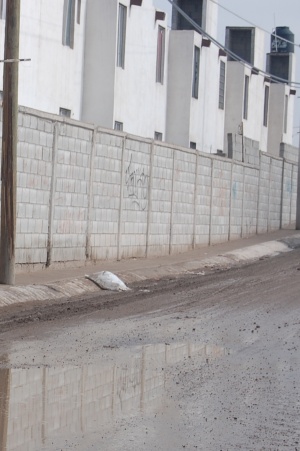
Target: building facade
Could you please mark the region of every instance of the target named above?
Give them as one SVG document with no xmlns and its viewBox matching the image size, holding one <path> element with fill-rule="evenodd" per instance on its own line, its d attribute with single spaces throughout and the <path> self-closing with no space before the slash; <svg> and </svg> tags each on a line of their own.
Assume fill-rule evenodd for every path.
<svg viewBox="0 0 300 451">
<path fill-rule="evenodd" d="M 147 138 L 166 141 L 179 146 L 195 148 L 210 153 L 228 154 L 228 134 L 238 134 L 258 142 L 260 150 L 279 155 L 280 142 L 292 144 L 292 128 L 295 91 L 288 85 L 294 74 L 294 56 L 288 47 L 288 57 L 282 53 L 282 46 L 275 46 L 268 58 L 268 71 L 285 76 L 288 81 L 275 84 L 260 72 L 265 64 L 264 35 L 261 31 L 252 27 L 226 27 L 226 46 L 246 63 L 236 62 L 211 41 L 217 36 L 218 5 L 210 0 L 174 0 L 171 30 L 166 12 L 157 9 L 152 0 L 27 0 L 21 3 L 20 58 L 31 58 L 30 62 L 20 62 L 19 101 L 21 105 L 87 122 L 110 129 L 115 129 Z M 0 1 L 0 38 L 4 44 L 6 0 Z M 196 27 L 183 15 L 182 11 L 195 23 Z"/>
</svg>

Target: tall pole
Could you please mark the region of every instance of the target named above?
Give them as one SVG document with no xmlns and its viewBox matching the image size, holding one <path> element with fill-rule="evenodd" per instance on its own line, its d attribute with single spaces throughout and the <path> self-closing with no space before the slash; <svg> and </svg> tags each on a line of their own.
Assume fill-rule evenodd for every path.
<svg viewBox="0 0 300 451">
<path fill-rule="evenodd" d="M 7 0 L 5 36 L 5 43 L 4 60 L 14 60 L 4 63 L 3 92 L 3 115 L 2 148 L 1 185 L 1 226 L 0 249 L 0 283 L 5 284 L 14 285 L 15 281 L 15 249 L 16 227 L 16 187 L 17 165 L 17 138 L 18 116 L 18 78 L 19 40 L 20 18 L 20 0 Z"/>
<path fill-rule="evenodd" d="M 298 172 L 297 191 L 297 199 L 296 218 L 296 230 L 300 230 L 300 126 L 299 128 L 299 135 L 298 162 Z"/>
</svg>

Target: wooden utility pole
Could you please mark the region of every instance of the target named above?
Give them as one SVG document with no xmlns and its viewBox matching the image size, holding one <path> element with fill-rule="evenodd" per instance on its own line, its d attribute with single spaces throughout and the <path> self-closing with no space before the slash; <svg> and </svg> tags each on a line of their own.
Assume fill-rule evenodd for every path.
<svg viewBox="0 0 300 451">
<path fill-rule="evenodd" d="M 299 128 L 299 137 L 298 162 L 298 174 L 297 191 L 297 195 L 296 214 L 296 230 L 300 230 L 300 126 Z"/>
<path fill-rule="evenodd" d="M 18 116 L 18 74 L 20 15 L 20 0 L 7 0 L 5 36 L 3 91 L 3 115 L 2 148 L 1 185 L 1 226 L 0 249 L 0 283 L 12 285 L 15 283 L 15 249 L 16 227 L 16 188 L 17 166 L 17 139 Z"/>
</svg>

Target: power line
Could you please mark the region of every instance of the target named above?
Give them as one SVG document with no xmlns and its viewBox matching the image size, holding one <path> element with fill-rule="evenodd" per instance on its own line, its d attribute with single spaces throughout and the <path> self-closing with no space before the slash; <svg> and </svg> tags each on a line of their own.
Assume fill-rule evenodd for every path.
<svg viewBox="0 0 300 451">
<path fill-rule="evenodd" d="M 209 0 L 213 3 L 217 5 L 221 8 L 225 10 L 236 17 L 249 24 L 263 31 L 269 35 L 278 38 L 280 38 L 280 40 L 294 45 L 295 46 L 300 48 L 300 44 L 297 44 L 287 39 L 276 34 L 276 32 L 273 32 L 271 33 L 267 30 L 246 19 L 229 9 L 219 3 L 215 0 Z"/>
<path fill-rule="evenodd" d="M 264 76 L 276 83 L 287 83 L 287 80 L 281 78 L 271 74 L 261 69 L 256 68 L 248 62 L 243 59 L 227 48 L 214 38 L 210 35 L 201 27 L 194 21 L 176 4 L 175 4 L 173 0 L 166 0 L 171 4 L 198 32 L 206 37 L 220 49 L 221 49 L 229 56 L 235 61 L 239 62 L 239 63 L 248 67 L 252 70 L 253 69 L 259 73 L 259 74 Z M 295 87 L 300 87 L 300 82 L 290 81 L 288 84 Z"/>
</svg>

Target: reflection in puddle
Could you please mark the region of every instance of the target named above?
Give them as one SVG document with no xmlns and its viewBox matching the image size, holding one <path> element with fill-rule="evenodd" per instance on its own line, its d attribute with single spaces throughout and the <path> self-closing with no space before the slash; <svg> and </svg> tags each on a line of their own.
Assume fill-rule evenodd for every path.
<svg viewBox="0 0 300 451">
<path fill-rule="evenodd" d="M 193 357 L 205 362 L 209 359 L 228 355 L 228 350 L 214 346 L 191 344 L 160 344 L 139 347 L 127 363 L 123 365 L 116 364 L 79 367 L 15 369 L 0 369 L 0 451 L 27 451 L 41 450 L 45 444 L 55 437 L 65 437 L 72 434 L 83 433 L 99 430 L 100 426 L 129 414 L 136 414 L 142 411 L 146 413 L 159 409 L 163 406 L 166 377 L 165 367 L 180 362 L 189 357 Z"/>
</svg>

